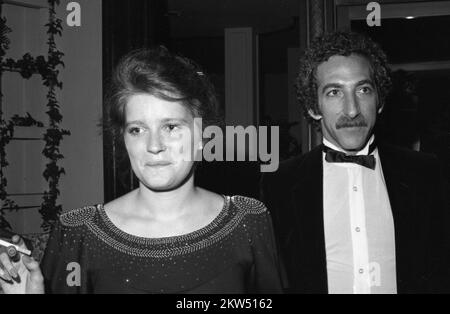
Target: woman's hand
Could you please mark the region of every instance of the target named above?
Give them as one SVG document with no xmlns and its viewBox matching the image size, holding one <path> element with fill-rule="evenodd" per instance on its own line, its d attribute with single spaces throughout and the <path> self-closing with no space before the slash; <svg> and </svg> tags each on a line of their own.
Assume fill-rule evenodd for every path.
<svg viewBox="0 0 450 314">
<path fill-rule="evenodd" d="M 17 262 L 13 261 L 7 252 L 7 248 L 0 246 L 0 285 L 5 294 L 44 294 L 44 280 L 38 262 L 31 257 L 22 254 L 18 252 L 16 253 L 20 256 Z M 12 238 L 12 243 L 19 246 L 24 249 L 26 249 L 25 242 L 17 235 Z"/>
</svg>

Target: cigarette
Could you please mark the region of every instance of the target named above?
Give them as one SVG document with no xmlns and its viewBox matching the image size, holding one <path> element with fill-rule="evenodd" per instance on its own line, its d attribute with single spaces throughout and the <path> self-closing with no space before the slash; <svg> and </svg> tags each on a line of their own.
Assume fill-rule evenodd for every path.
<svg viewBox="0 0 450 314">
<path fill-rule="evenodd" d="M 26 249 L 20 248 L 20 247 L 16 245 L 0 239 L 0 246 L 9 247 L 15 247 L 16 250 L 21 253 L 25 255 L 31 256 L 31 251 Z"/>
</svg>

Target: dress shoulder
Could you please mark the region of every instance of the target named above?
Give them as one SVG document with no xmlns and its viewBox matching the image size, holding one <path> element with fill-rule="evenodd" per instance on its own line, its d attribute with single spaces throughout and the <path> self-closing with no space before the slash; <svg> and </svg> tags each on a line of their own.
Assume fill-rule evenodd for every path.
<svg viewBox="0 0 450 314">
<path fill-rule="evenodd" d="M 97 210 L 97 206 L 87 206 L 75 209 L 74 209 L 62 214 L 60 217 L 60 224 L 66 227 L 77 227 L 81 226 L 85 224 L 93 219 Z"/>
<path fill-rule="evenodd" d="M 248 197 L 237 195 L 236 196 L 232 196 L 231 199 L 232 203 L 238 208 L 245 213 L 252 214 L 261 214 L 267 212 L 267 209 L 265 205 L 260 201 L 256 199 Z"/>
</svg>

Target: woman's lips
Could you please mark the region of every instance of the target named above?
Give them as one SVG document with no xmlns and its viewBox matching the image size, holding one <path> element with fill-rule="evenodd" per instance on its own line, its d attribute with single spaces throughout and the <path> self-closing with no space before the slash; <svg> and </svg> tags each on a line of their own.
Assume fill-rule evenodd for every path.
<svg viewBox="0 0 450 314">
<path fill-rule="evenodd" d="M 146 166 L 151 167 L 162 167 L 167 166 L 171 164 L 171 162 L 163 161 L 160 161 L 156 162 L 148 162 L 144 165 Z"/>
</svg>

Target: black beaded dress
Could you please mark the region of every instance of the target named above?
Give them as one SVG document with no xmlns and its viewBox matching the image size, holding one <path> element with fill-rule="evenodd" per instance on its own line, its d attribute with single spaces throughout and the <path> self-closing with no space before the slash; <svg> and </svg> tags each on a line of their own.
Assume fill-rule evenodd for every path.
<svg viewBox="0 0 450 314">
<path fill-rule="evenodd" d="M 146 238 L 134 236 L 123 232 L 110 221 L 104 210 L 103 205 L 89 206 L 71 211 L 62 215 L 50 238 L 41 267 L 45 280 L 46 293 L 194 293 L 198 294 L 219 293 L 281 293 L 280 267 L 277 255 L 270 216 L 264 205 L 257 200 L 240 196 L 226 197 L 223 209 L 215 219 L 206 227 L 185 235 L 165 238 Z"/>
</svg>

